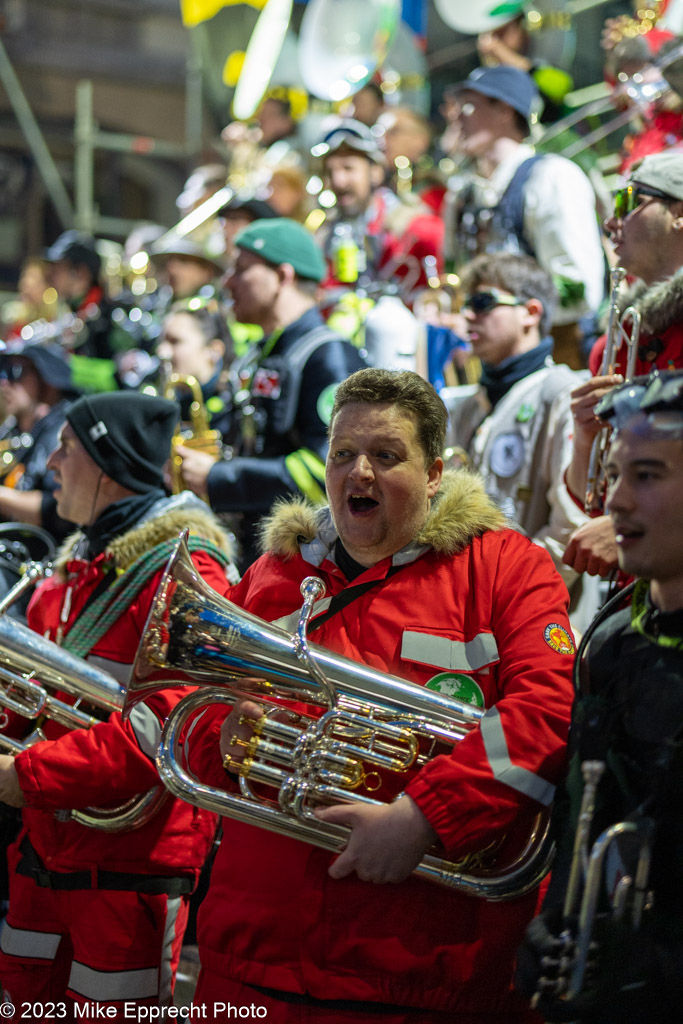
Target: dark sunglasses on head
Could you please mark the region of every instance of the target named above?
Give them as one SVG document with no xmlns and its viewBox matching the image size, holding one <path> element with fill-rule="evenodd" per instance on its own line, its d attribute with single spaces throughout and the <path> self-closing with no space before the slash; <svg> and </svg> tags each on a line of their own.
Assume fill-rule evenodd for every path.
<svg viewBox="0 0 683 1024">
<path fill-rule="evenodd" d="M 635 183 L 626 186 L 615 193 L 614 200 L 614 217 L 623 219 L 636 209 L 642 202 L 644 198 L 649 197 L 665 200 L 674 201 L 673 197 L 662 191 L 648 186 L 641 186 Z"/>
<path fill-rule="evenodd" d="M 483 314 L 487 313 L 497 306 L 501 305 L 512 306 L 524 305 L 526 301 L 515 296 L 505 294 L 494 288 L 483 291 L 478 291 L 471 294 L 464 300 L 463 307 L 469 309 L 476 314 Z"/>
</svg>

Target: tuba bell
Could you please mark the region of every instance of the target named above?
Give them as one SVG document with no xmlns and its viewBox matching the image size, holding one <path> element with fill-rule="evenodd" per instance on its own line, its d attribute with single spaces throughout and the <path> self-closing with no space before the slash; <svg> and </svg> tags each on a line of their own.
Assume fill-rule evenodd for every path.
<svg viewBox="0 0 683 1024">
<path fill-rule="evenodd" d="M 198 576 L 181 536 L 158 589 L 135 660 L 124 709 L 124 718 L 134 703 L 151 692 L 174 685 L 199 687 L 174 708 L 164 727 L 157 763 L 162 780 L 174 795 L 196 806 L 339 853 L 348 838 L 348 829 L 319 822 L 313 809 L 336 802 L 381 802 L 369 794 L 383 787 L 390 801 L 403 788 L 401 779 L 439 754 L 451 752 L 454 745 L 476 728 L 484 712 L 480 709 L 342 657 L 307 641 L 306 630 L 314 602 L 324 589 L 321 581 L 311 576 L 302 585 L 304 600 L 295 635 L 238 607 L 216 593 Z M 415 871 L 417 876 L 490 901 L 512 899 L 534 888 L 547 872 L 553 851 L 548 834 L 548 812 L 536 815 L 521 851 L 501 853 L 506 838 L 493 849 L 472 854 L 455 863 L 430 852 Z M 183 767 L 180 738 L 191 715 L 215 702 L 232 705 L 237 697 L 252 698 L 268 705 L 240 766 L 240 796 L 206 786 Z M 313 705 L 318 712 L 302 711 L 301 704 Z"/>
</svg>

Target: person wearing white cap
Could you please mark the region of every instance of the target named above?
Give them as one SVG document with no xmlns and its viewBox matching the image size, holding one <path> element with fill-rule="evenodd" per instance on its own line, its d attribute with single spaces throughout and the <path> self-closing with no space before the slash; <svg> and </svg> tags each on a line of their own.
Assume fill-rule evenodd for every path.
<svg viewBox="0 0 683 1024">
<path fill-rule="evenodd" d="M 619 264 L 639 281 L 619 297 L 618 308 L 620 314 L 631 305 L 642 315 L 634 373 L 640 376 L 655 368 L 670 369 L 683 367 L 683 150 L 672 149 L 647 156 L 631 170 L 629 178 L 615 196 L 614 213 L 605 221 Z M 614 370 L 617 375 L 601 373 L 605 338 L 598 341 L 590 355 L 589 366 L 594 376 L 573 394 L 574 428 L 574 456 L 565 476 L 568 490 L 576 502 L 583 503 L 589 459 L 594 437 L 601 426 L 592 411 L 596 403 L 626 372 L 627 346 L 623 344 L 615 356 Z M 617 548 L 610 516 L 597 516 L 573 535 L 564 554 L 564 562 L 577 571 L 604 576 L 617 566 Z"/>
</svg>

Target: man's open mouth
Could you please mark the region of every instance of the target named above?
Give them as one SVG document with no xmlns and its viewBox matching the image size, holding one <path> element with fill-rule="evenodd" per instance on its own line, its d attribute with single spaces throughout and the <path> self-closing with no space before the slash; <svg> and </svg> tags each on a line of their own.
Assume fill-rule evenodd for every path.
<svg viewBox="0 0 683 1024">
<path fill-rule="evenodd" d="M 369 511 L 378 506 L 378 502 L 370 497 L 355 495 L 351 495 L 348 500 L 351 511 L 355 513 L 360 513 Z"/>
</svg>

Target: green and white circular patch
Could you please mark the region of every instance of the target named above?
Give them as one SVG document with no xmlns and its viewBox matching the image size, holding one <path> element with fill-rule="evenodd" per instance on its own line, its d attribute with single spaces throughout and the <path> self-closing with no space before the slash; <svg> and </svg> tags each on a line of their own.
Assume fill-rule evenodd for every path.
<svg viewBox="0 0 683 1024">
<path fill-rule="evenodd" d="M 483 693 L 478 684 L 470 677 L 461 673 L 444 672 L 433 676 L 426 684 L 427 688 L 442 694 L 483 709 L 485 705 Z"/>
<path fill-rule="evenodd" d="M 338 387 L 338 383 L 334 383 L 329 385 L 319 394 L 316 406 L 317 413 L 321 421 L 327 426 L 330 424 L 335 395 Z"/>
</svg>

